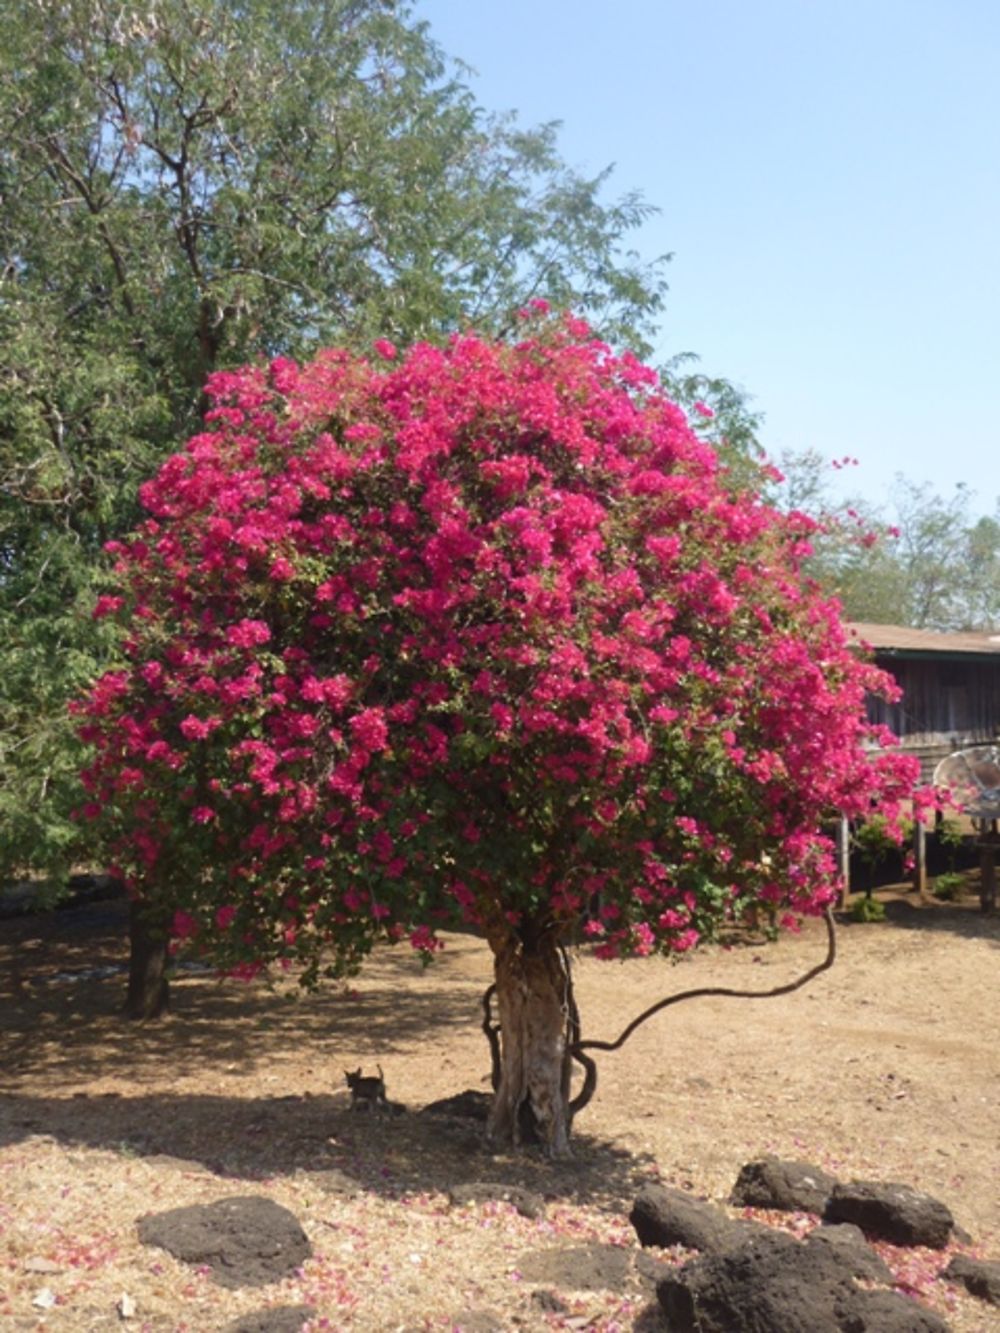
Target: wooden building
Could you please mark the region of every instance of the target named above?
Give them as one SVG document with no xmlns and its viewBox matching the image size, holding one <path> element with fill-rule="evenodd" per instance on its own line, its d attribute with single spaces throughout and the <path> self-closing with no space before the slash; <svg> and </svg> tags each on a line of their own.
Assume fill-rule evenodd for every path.
<svg viewBox="0 0 1000 1333">
<path fill-rule="evenodd" d="M 853 636 L 872 649 L 876 663 L 893 676 L 903 693 L 895 705 L 869 698 L 868 711 L 870 720 L 886 725 L 900 740 L 904 749 L 920 758 L 924 777 L 929 780 L 938 761 L 956 750 L 1000 740 L 1000 637 L 979 633 L 944 633 L 889 625 L 853 622 L 848 626 Z"/>
<path fill-rule="evenodd" d="M 890 625 L 854 622 L 848 626 L 853 636 L 872 651 L 876 663 L 893 677 L 903 693 L 893 705 L 872 697 L 867 702 L 869 720 L 883 724 L 900 740 L 902 748 L 920 759 L 922 778 L 929 783 L 940 761 L 956 751 L 1000 741 L 1000 635 L 960 632 L 944 633 Z M 995 859 L 999 843 L 995 821 L 991 831 L 980 823 L 981 878 L 980 901 L 984 913 L 993 909 L 996 897 Z M 927 885 L 927 849 L 924 829 L 918 821 L 914 831 L 914 887 L 923 893 Z M 839 839 L 845 905 L 850 881 L 847 822 L 842 820 Z"/>
</svg>

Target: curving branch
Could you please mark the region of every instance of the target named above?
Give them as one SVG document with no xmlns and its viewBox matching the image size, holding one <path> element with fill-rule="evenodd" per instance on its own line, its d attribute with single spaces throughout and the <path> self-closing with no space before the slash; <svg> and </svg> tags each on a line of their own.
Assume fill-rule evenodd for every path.
<svg viewBox="0 0 1000 1333">
<path fill-rule="evenodd" d="M 486 990 L 482 999 L 483 1015 L 482 1029 L 490 1046 L 491 1062 L 491 1084 L 494 1092 L 497 1092 L 500 1086 L 502 1071 L 501 1052 L 499 1039 L 500 1025 L 493 1020 L 491 1006 L 491 1002 L 496 990 L 496 984 L 491 984 Z"/>
<path fill-rule="evenodd" d="M 575 998 L 569 955 L 565 947 L 559 946 L 566 980 L 567 1034 L 568 1038 L 567 1049 L 570 1056 L 584 1068 L 584 1080 L 578 1093 L 569 1103 L 568 1109 L 570 1124 L 577 1113 L 589 1103 L 596 1091 L 597 1083 L 597 1067 L 595 1062 L 579 1050 L 581 1027 L 579 1011 Z"/>
<path fill-rule="evenodd" d="M 573 989 L 569 961 L 565 949 L 560 948 L 563 959 L 566 981 L 567 1053 L 584 1069 L 584 1080 L 579 1092 L 568 1104 L 570 1122 L 592 1099 L 596 1091 L 598 1079 L 597 1064 L 585 1052 L 589 1050 L 618 1051 L 641 1025 L 661 1011 L 684 1000 L 713 997 L 738 998 L 776 998 L 796 991 L 833 966 L 836 958 L 836 931 L 832 910 L 828 907 L 823 914 L 827 932 L 827 951 L 822 961 L 793 981 L 765 990 L 747 990 L 724 987 L 702 987 L 676 993 L 653 1004 L 629 1023 L 615 1041 L 580 1040 L 580 1018 Z M 491 1057 L 491 1081 L 494 1092 L 499 1088 L 502 1072 L 500 1038 L 500 1024 L 493 1019 L 492 1004 L 497 986 L 491 983 L 482 996 L 483 1021 L 481 1026 L 489 1044 Z"/>
<path fill-rule="evenodd" d="M 824 960 L 794 981 L 766 990 L 745 990 L 721 987 L 702 987 L 676 993 L 656 1003 L 632 1020 L 614 1042 L 591 1040 L 577 1042 L 570 1050 L 577 1057 L 582 1050 L 589 1049 L 612 1052 L 620 1049 L 638 1027 L 663 1009 L 687 999 L 711 997 L 758 998 L 772 998 L 782 996 L 798 990 L 833 965 L 836 957 L 836 930 L 831 908 L 827 907 L 824 913 L 828 942 L 827 952 Z"/>
</svg>

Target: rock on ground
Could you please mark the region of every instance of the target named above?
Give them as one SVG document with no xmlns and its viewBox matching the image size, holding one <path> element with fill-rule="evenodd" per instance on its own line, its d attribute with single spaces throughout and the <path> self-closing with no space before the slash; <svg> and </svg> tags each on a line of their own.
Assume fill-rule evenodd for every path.
<svg viewBox="0 0 1000 1333">
<path fill-rule="evenodd" d="M 209 1266 L 215 1281 L 225 1287 L 257 1286 L 280 1280 L 294 1272 L 312 1253 L 312 1248 L 299 1222 L 290 1211 L 264 1196 L 235 1196 L 204 1205 L 193 1205 L 143 1217 L 137 1225 L 141 1243 L 164 1249 L 183 1262 Z"/>
<path fill-rule="evenodd" d="M 728 1250 L 703 1255 L 660 1282 L 656 1292 L 672 1333 L 846 1333 L 948 1333 L 947 1325 L 931 1312 L 911 1300 L 888 1291 L 865 1291 L 856 1286 L 844 1265 L 829 1246 L 803 1244 L 784 1232 L 761 1230 Z"/>
<path fill-rule="evenodd" d="M 603 1290 L 622 1291 L 629 1285 L 632 1271 L 632 1252 L 626 1248 L 609 1244 L 594 1243 L 589 1245 L 529 1252 L 518 1259 L 518 1268 L 523 1278 L 529 1281 L 550 1283 L 563 1290 Z"/>
<path fill-rule="evenodd" d="M 854 1181 L 835 1185 L 823 1214 L 825 1221 L 854 1223 L 868 1235 L 899 1245 L 944 1248 L 952 1237 L 954 1222 L 951 1212 L 943 1203 L 929 1195 L 904 1184 L 889 1182 Z"/>
<path fill-rule="evenodd" d="M 731 1195 L 733 1205 L 791 1211 L 804 1211 L 820 1215 L 836 1183 L 835 1179 L 819 1167 L 805 1162 L 783 1160 L 770 1156 L 744 1164 L 741 1169 Z"/>
<path fill-rule="evenodd" d="M 892 1285 L 894 1277 L 889 1267 L 867 1243 L 861 1229 L 849 1223 L 837 1224 L 825 1224 L 812 1231 L 804 1241 L 807 1246 L 827 1246 L 841 1265 L 855 1278 Z"/>
<path fill-rule="evenodd" d="M 962 1284 L 974 1296 L 992 1305 L 1000 1306 L 1000 1261 L 978 1260 L 966 1255 L 956 1255 L 941 1275 L 950 1281 Z"/>
<path fill-rule="evenodd" d="M 469 1089 L 458 1094 L 429 1103 L 422 1108 L 422 1113 L 439 1116 L 448 1116 L 479 1121 L 485 1124 L 488 1119 L 493 1100 L 492 1096 L 479 1090 Z"/>
<path fill-rule="evenodd" d="M 655 1184 L 644 1186 L 637 1196 L 629 1216 L 641 1245 L 666 1247 L 678 1245 L 701 1251 L 712 1251 L 724 1247 L 734 1239 L 740 1225 L 730 1220 L 722 1210 L 708 1203 L 696 1199 L 683 1191 Z"/>
</svg>

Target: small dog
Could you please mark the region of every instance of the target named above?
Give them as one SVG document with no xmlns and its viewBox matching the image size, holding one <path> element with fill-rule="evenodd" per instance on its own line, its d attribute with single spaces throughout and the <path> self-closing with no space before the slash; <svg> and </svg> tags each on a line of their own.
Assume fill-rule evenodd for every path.
<svg viewBox="0 0 1000 1333">
<path fill-rule="evenodd" d="M 389 1105 L 386 1097 L 384 1076 L 380 1065 L 377 1065 L 378 1076 L 362 1076 L 361 1066 L 354 1072 L 344 1071 L 347 1084 L 351 1092 L 351 1110 L 356 1110 L 362 1105 L 371 1110 L 389 1110 Z"/>
</svg>

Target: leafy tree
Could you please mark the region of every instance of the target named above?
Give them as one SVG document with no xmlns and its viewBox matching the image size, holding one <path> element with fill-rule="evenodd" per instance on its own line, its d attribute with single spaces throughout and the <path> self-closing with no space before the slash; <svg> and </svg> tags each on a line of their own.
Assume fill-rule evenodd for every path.
<svg viewBox="0 0 1000 1333">
<path fill-rule="evenodd" d="M 996 518 L 974 518 L 971 512 L 973 493 L 960 483 L 949 496 L 941 496 L 928 484 L 916 484 L 898 474 L 887 506 L 876 506 L 860 498 L 833 501 L 827 481 L 829 467 L 815 451 L 809 451 L 781 458 L 782 481 L 774 496 L 785 510 L 803 509 L 820 520 L 806 567 L 826 591 L 839 597 L 848 619 L 942 630 L 990 630 L 1000 621 L 1000 523 Z"/>
<path fill-rule="evenodd" d="M 721 376 L 707 375 L 698 368 L 699 359 L 696 354 L 688 352 L 674 355 L 659 370 L 662 386 L 672 399 L 687 409 L 693 429 L 712 445 L 726 471 L 727 483 L 734 491 L 745 490 L 758 491 L 768 480 L 767 464 L 757 436 L 764 416 L 752 407 L 752 398 L 742 387 Z"/>
<path fill-rule="evenodd" d="M 605 175 L 587 179 L 568 170 L 558 156 L 553 126 L 526 132 L 511 117 L 487 117 L 404 5 L 375 0 L 102 0 L 11 0 L 0 8 L 0 822 L 0 875 L 32 865 L 58 871 L 80 850 L 67 817 L 78 762 L 64 703 L 106 659 L 106 640 L 89 618 L 101 545 L 137 520 L 136 486 L 198 422 L 206 376 L 217 368 L 304 350 L 324 340 L 364 344 L 377 333 L 401 342 L 442 338 L 469 319 L 500 330 L 520 303 L 538 294 L 585 311 L 606 335 L 642 348 L 665 291 L 661 264 L 641 265 L 625 243 L 648 209 L 636 194 L 605 202 Z"/>
<path fill-rule="evenodd" d="M 578 321 L 527 328 L 515 345 L 458 334 L 443 349 L 420 343 L 404 358 L 380 339 L 374 362 L 336 349 L 301 367 L 289 359 L 210 378 L 207 424 L 140 492 L 150 516 L 130 539 L 114 544 L 118 582 L 97 608 L 124 628 L 124 656 L 81 704 L 83 738 L 94 747 L 84 816 L 138 896 L 227 968 L 249 977 L 271 962 L 298 962 L 305 982 L 355 968 L 378 939 L 403 940 L 430 956 L 441 925 L 478 925 L 493 950 L 502 1049 L 490 1132 L 516 1140 L 525 1104 L 553 1153 L 568 1148 L 570 1058 L 581 1049 L 565 944 L 582 938 L 603 957 L 682 951 L 759 904 L 786 921 L 823 910 L 835 891 L 834 849 L 820 827 L 831 810 L 859 817 L 878 803 L 889 820 L 912 791 L 916 763 L 895 753 L 868 754 L 863 695 L 891 688 L 887 678 L 850 651 L 834 610 L 799 575 L 809 521 L 785 517 L 746 492 L 733 496 L 714 456 L 634 356 L 617 358 Z"/>
<path fill-rule="evenodd" d="M 974 517 L 970 510 L 975 495 L 963 484 L 957 485 L 950 496 L 940 496 L 928 485 L 916 486 L 899 477 L 893 499 L 895 510 L 894 524 L 899 533 L 894 554 L 905 580 L 908 624 L 943 630 L 994 630 L 1000 623 L 1000 524 L 995 517 Z"/>
<path fill-rule="evenodd" d="M 919 627 L 946 629 L 969 627 L 967 600 L 969 589 L 966 561 L 970 521 L 968 511 L 970 494 L 964 486 L 958 485 L 949 498 L 935 493 L 929 485 L 917 485 L 897 476 L 893 500 L 895 515 L 893 527 L 896 535 L 891 557 L 899 572 L 907 623 Z"/>
<path fill-rule="evenodd" d="M 965 602 L 965 613 L 960 628 L 988 629 L 994 631 L 1000 628 L 1000 504 L 992 516 L 982 516 L 966 529 L 964 574 L 967 591 Z"/>
</svg>

